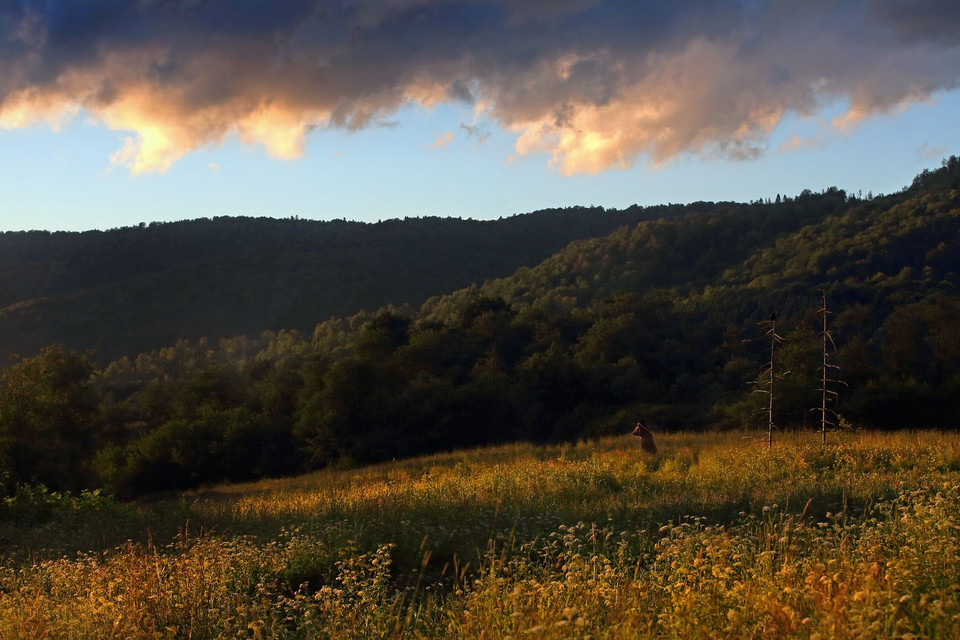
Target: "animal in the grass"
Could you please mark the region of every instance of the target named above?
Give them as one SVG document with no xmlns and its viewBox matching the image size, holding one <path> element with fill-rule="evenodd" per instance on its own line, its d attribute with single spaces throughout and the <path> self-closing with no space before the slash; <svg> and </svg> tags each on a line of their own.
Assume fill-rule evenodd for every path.
<svg viewBox="0 0 960 640">
<path fill-rule="evenodd" d="M 636 426 L 632 433 L 632 435 L 640 438 L 641 448 L 644 452 L 652 453 L 656 453 L 657 449 L 652 432 L 644 426 L 641 422 L 637 422 Z"/>
</svg>

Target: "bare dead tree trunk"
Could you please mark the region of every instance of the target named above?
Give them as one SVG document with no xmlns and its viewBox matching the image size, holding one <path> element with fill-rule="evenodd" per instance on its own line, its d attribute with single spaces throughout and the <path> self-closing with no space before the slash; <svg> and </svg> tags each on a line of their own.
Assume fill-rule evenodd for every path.
<svg viewBox="0 0 960 640">
<path fill-rule="evenodd" d="M 770 332 L 771 340 L 769 370 L 769 391 L 768 422 L 768 449 L 772 449 L 774 423 L 773 419 L 774 399 L 775 348 L 777 336 L 776 331 L 776 316 L 774 312 L 770 318 L 771 327 Z"/>
<path fill-rule="evenodd" d="M 821 417 L 821 426 L 820 433 L 822 446 L 826 441 L 826 434 L 828 425 L 835 426 L 833 422 L 828 419 L 828 413 L 835 416 L 835 412 L 827 408 L 828 397 L 835 401 L 838 397 L 838 393 L 829 388 L 828 383 L 843 384 L 841 381 L 828 377 L 828 369 L 840 370 L 838 366 L 829 362 L 829 355 L 830 349 L 836 350 L 835 344 L 827 326 L 827 318 L 829 313 L 826 301 L 825 290 L 821 290 L 822 300 L 822 306 L 819 311 L 822 317 L 822 329 L 821 333 L 822 343 L 822 361 L 821 370 L 822 374 L 821 385 L 821 405 L 820 409 Z"/>
<path fill-rule="evenodd" d="M 827 412 L 826 408 L 827 388 L 827 343 L 829 335 L 827 328 L 827 315 L 828 313 L 826 304 L 825 291 L 821 291 L 823 305 L 821 309 L 822 319 L 822 371 L 821 404 L 821 444 L 825 444 L 826 438 Z"/>
<path fill-rule="evenodd" d="M 754 389 L 755 392 L 768 394 L 768 405 L 766 413 L 768 418 L 767 439 L 768 448 L 772 450 L 774 427 L 775 386 L 776 370 L 776 349 L 777 343 L 782 341 L 782 337 L 777 334 L 776 329 L 777 315 L 775 311 L 770 314 L 769 319 L 757 324 L 769 324 L 769 328 L 764 335 L 770 337 L 770 358 L 762 367 L 756 383 L 758 388 Z M 763 373 L 767 373 L 766 388 L 762 388 Z"/>
</svg>

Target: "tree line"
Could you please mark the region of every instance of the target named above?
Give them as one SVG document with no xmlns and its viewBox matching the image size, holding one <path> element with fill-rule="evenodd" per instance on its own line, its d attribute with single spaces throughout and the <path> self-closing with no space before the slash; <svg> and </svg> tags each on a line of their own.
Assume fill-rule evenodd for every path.
<svg viewBox="0 0 960 640">
<path fill-rule="evenodd" d="M 597 206 L 553 209 L 487 221 L 426 217 L 373 223 L 232 217 L 221 217 L 82 233 L 33 231 L 0 233 L 0 360 L 11 354 L 32 355 L 48 344 L 59 343 L 82 352 L 92 349 L 99 364 L 173 344 L 178 340 L 219 339 L 269 330 L 294 329 L 308 333 L 319 321 L 392 305 L 418 306 L 429 297 L 513 273 L 518 267 L 535 265 L 574 240 L 605 235 L 624 225 L 634 225 L 643 220 L 681 215 L 682 206 L 606 210 Z"/>
<path fill-rule="evenodd" d="M 766 425 L 760 394 L 753 393 L 768 355 L 760 323 L 778 309 L 779 363 L 789 374 L 778 380 L 775 423 L 782 429 L 818 428 L 821 345 L 820 290 L 829 299 L 836 360 L 846 384 L 834 407 L 845 423 L 869 428 L 954 427 L 960 400 L 960 333 L 953 322 L 960 311 L 956 258 L 960 240 L 960 168 L 953 158 L 900 193 L 865 201 L 835 189 L 769 204 L 696 206 L 680 217 L 642 221 L 600 238 L 577 241 L 538 265 L 424 303 L 419 309 L 392 307 L 321 322 L 310 335 L 290 330 L 229 339 L 181 340 L 170 346 L 100 365 L 90 356 L 55 344 L 0 371 L 0 463 L 4 492 L 38 481 L 58 491 L 103 487 L 125 497 L 222 481 L 290 474 L 332 465 L 356 465 L 403 456 L 511 440 L 560 441 L 623 433 L 640 417 L 656 429 L 758 428 Z"/>
</svg>

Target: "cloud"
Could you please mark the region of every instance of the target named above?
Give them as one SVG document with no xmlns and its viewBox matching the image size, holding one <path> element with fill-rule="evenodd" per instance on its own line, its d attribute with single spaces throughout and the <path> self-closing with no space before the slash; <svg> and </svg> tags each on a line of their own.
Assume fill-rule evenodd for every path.
<svg viewBox="0 0 960 640">
<path fill-rule="evenodd" d="M 939 160 L 945 158 L 948 154 L 948 148 L 937 146 L 931 146 L 928 142 L 924 142 L 915 149 L 915 153 L 920 157 L 929 160 Z"/>
<path fill-rule="evenodd" d="M 483 144 L 489 138 L 491 134 L 488 128 L 482 124 L 477 124 L 469 125 L 465 123 L 461 123 L 459 128 L 465 131 L 467 136 L 476 139 L 479 144 Z"/>
<path fill-rule="evenodd" d="M 894 31 L 906 42 L 936 42 L 956 45 L 960 40 L 960 4 L 952 0 L 871 0 L 868 4 L 868 16 L 877 22 Z"/>
<path fill-rule="evenodd" d="M 781 144 L 777 151 L 780 153 L 788 152 L 799 149 L 821 147 L 824 143 L 824 131 L 822 130 L 812 136 L 806 136 L 794 135 L 789 139 Z"/>
<path fill-rule="evenodd" d="M 438 135 L 437 139 L 432 143 L 428 146 L 431 148 L 439 149 L 447 146 L 453 142 L 454 138 L 454 134 L 452 131 L 448 131 L 443 134 Z"/>
<path fill-rule="evenodd" d="M 813 116 L 828 104 L 843 103 L 849 108 L 830 125 L 843 134 L 867 118 L 896 111 L 960 85 L 960 5 L 954 0 L 743 0 L 739 2 L 628 0 L 373 0 L 366 2 L 191 0 L 100 0 L 93 2 L 23 0 L 0 3 L 0 127 L 58 126 L 82 112 L 109 128 L 130 133 L 109 160 L 135 173 L 161 172 L 195 149 L 217 145 L 232 136 L 279 159 L 296 158 L 327 129 L 396 125 L 390 120 L 402 105 L 469 104 L 489 123 L 516 134 L 515 156 L 546 154 L 552 167 L 566 175 L 629 167 L 640 159 L 661 165 L 684 153 L 747 160 L 767 152 L 769 134 L 786 115 Z M 462 128 L 480 141 L 486 133 L 475 122 Z"/>
</svg>

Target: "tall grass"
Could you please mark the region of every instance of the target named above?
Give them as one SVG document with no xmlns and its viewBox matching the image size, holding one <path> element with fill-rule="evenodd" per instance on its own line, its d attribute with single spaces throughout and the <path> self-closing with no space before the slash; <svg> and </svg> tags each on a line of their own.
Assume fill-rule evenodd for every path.
<svg viewBox="0 0 960 640">
<path fill-rule="evenodd" d="M 212 488 L 141 508 L 143 518 L 128 517 L 119 531 L 143 541 L 143 523 L 181 530 L 177 537 L 76 549 L 64 545 L 65 532 L 52 533 L 54 523 L 21 525 L 0 576 L 0 638 L 203 638 L 542 637 L 546 638 L 725 637 L 959 637 L 960 615 L 960 436 L 934 433 L 901 433 L 885 435 L 849 435 L 824 447 L 810 434 L 786 437 L 770 452 L 746 434 L 682 434 L 658 437 L 659 455 L 642 454 L 628 438 L 550 447 L 516 445 L 402 461 L 359 470 L 317 473 L 298 478 Z M 72 516 L 65 528 L 85 529 L 97 522 Z"/>
</svg>

